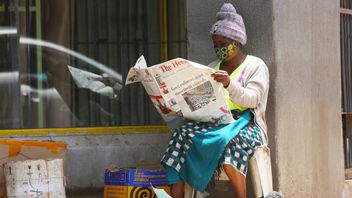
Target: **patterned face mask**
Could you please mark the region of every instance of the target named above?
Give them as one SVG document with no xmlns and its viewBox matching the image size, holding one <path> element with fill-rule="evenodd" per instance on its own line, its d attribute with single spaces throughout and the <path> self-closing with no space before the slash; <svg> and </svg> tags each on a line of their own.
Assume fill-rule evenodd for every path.
<svg viewBox="0 0 352 198">
<path fill-rule="evenodd" d="M 215 48 L 215 51 L 217 56 L 219 60 L 224 61 L 226 60 L 233 54 L 235 49 L 236 49 L 236 45 L 234 41 L 232 44 L 230 44 L 227 46 Z"/>
</svg>

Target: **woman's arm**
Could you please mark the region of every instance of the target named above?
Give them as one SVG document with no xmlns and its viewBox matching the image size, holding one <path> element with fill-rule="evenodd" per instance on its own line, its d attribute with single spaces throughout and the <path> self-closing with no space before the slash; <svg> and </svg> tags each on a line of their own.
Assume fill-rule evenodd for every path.
<svg viewBox="0 0 352 198">
<path fill-rule="evenodd" d="M 263 96 L 269 85 L 269 73 L 267 67 L 264 65 L 259 65 L 250 73 L 248 79 L 246 80 L 245 78 L 245 87 L 241 87 L 243 86 L 238 82 L 234 80 L 231 80 L 226 89 L 228 90 L 230 97 L 231 101 L 236 104 L 240 106 L 251 108 L 256 108 L 262 99 Z"/>
</svg>

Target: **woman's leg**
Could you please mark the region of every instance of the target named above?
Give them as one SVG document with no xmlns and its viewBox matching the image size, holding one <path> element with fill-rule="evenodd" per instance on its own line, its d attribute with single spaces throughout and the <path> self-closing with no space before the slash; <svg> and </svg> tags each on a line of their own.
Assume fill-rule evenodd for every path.
<svg viewBox="0 0 352 198">
<path fill-rule="evenodd" d="M 237 198 L 246 198 L 246 178 L 243 174 L 236 170 L 233 166 L 226 164 L 224 164 L 223 167 L 225 171 L 225 172 L 229 178 L 232 186 L 234 190 L 236 197 Z"/>
<path fill-rule="evenodd" d="M 178 182 L 180 183 L 172 184 L 171 189 L 171 197 L 174 198 L 183 198 L 184 196 L 184 182 Z"/>
</svg>

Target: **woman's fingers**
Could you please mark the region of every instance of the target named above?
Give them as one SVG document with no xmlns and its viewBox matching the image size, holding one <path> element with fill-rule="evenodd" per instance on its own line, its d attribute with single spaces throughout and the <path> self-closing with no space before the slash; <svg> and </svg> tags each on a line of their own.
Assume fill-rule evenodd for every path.
<svg viewBox="0 0 352 198">
<path fill-rule="evenodd" d="M 226 78 L 228 75 L 226 71 L 217 71 L 215 72 L 211 75 L 215 78 Z"/>
<path fill-rule="evenodd" d="M 216 75 L 217 74 L 227 74 L 228 76 L 228 73 L 226 71 L 222 70 L 218 70 L 213 73 L 214 74 Z"/>
<path fill-rule="evenodd" d="M 212 75 L 215 81 L 216 80 L 218 82 L 222 83 L 224 87 L 227 87 L 228 86 L 230 82 L 230 78 L 227 72 L 223 70 L 218 70 L 220 71 L 215 71 Z"/>
</svg>

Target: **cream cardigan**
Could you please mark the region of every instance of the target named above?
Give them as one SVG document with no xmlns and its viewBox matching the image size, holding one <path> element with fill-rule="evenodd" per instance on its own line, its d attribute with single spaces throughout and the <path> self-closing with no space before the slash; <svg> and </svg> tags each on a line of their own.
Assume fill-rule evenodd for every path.
<svg viewBox="0 0 352 198">
<path fill-rule="evenodd" d="M 229 86 L 226 88 L 229 93 L 231 101 L 239 106 L 248 107 L 254 115 L 254 121 L 260 129 L 263 140 L 263 144 L 268 145 L 267 127 L 265 119 L 265 113 L 267 104 L 267 100 L 269 87 L 269 72 L 267 67 L 265 63 L 259 58 L 248 54 L 244 62 L 242 62 L 246 64 L 245 71 L 241 83 L 236 80 L 231 80 Z M 211 63 L 208 66 L 214 68 L 218 61 L 215 61 Z"/>
</svg>

